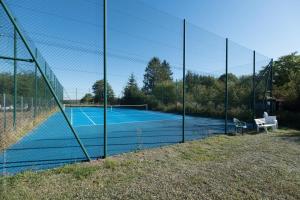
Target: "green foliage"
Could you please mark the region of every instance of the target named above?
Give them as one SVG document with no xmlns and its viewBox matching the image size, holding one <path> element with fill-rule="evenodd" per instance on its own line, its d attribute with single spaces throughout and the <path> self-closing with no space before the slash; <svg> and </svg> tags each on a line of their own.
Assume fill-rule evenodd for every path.
<svg viewBox="0 0 300 200">
<path fill-rule="evenodd" d="M 172 71 L 171 71 L 169 63 L 168 64 L 165 60 L 161 63 L 160 59 L 156 57 L 154 57 L 148 64 L 148 65 L 145 70 L 144 81 L 143 80 L 144 84 L 143 91 L 147 94 L 151 94 L 151 93 L 154 88 L 154 86 L 164 81 L 171 81 L 172 79 Z"/>
<path fill-rule="evenodd" d="M 144 76 L 144 85 L 142 90 L 140 90 L 133 74 L 130 75 L 128 82 L 124 89 L 123 96 L 121 100 L 122 104 L 148 104 L 149 109 L 177 113 L 182 113 L 182 80 L 176 81 L 172 81 L 172 73 L 169 65 L 165 60 L 161 63 L 158 58 L 153 58 L 146 68 Z M 223 118 L 224 116 L 225 80 L 225 75 L 217 77 L 202 75 L 188 71 L 186 75 L 186 113 L 190 115 L 196 115 L 212 117 L 218 117 Z M 252 75 L 238 77 L 233 74 L 229 74 L 228 77 L 229 101 L 229 109 L 228 111 L 229 117 L 237 117 L 243 120 L 252 120 L 251 108 L 252 100 Z M 261 84 L 262 91 L 264 91 L 265 85 Z"/>
<path fill-rule="evenodd" d="M 25 101 L 26 99 L 31 102 L 31 100 L 35 95 L 35 73 L 30 71 L 24 71 L 26 72 L 21 72 L 17 73 L 16 77 L 16 81 L 17 85 L 16 84 L 17 92 L 17 98 L 20 99 L 20 97 L 23 97 Z M 13 100 L 14 90 L 14 77 L 12 73 L 4 72 L 0 73 L 0 95 L 6 94 L 6 103 L 7 105 L 11 105 Z M 38 90 L 38 97 L 42 97 L 43 98 L 48 99 L 52 98 L 49 96 L 51 96 L 50 92 L 44 92 L 49 90 L 44 80 L 41 76 L 37 76 Z M 0 103 L 3 104 L 3 100 L 4 99 L 0 98 Z"/>
<path fill-rule="evenodd" d="M 7 94 L 13 94 L 13 76 L 9 73 L 1 73 L 0 76 L 0 94 L 6 93 Z"/>
<path fill-rule="evenodd" d="M 93 91 L 94 95 L 95 94 L 94 98 L 94 102 L 97 103 L 103 103 L 104 101 L 104 80 L 97 80 L 92 87 Z M 113 90 L 109 83 L 107 83 L 107 99 L 110 104 L 112 104 L 115 100 L 115 98 Z"/>
<path fill-rule="evenodd" d="M 80 103 L 93 103 L 94 101 L 94 96 L 90 93 L 89 93 L 85 94 L 85 95 L 80 101 Z"/>
<path fill-rule="evenodd" d="M 142 91 L 139 88 L 136 81 L 134 74 L 131 74 L 129 78 L 128 82 L 124 89 L 123 94 L 123 98 L 121 99 L 121 103 L 124 104 L 130 105 L 143 104 L 144 102 L 144 95 Z"/>
<path fill-rule="evenodd" d="M 237 82 L 238 82 L 239 78 L 238 80 L 238 76 L 237 78 L 234 74 L 230 73 L 228 73 L 228 80 L 229 84 L 233 84 Z M 225 82 L 226 78 L 226 74 L 224 74 L 219 77 L 219 81 Z"/>
<path fill-rule="evenodd" d="M 300 111 L 300 55 L 297 55 L 297 52 L 292 53 L 292 54 L 280 57 L 278 61 L 274 62 L 274 95 L 277 99 L 281 99 L 284 100 L 284 108 L 289 110 L 296 111 L 296 110 Z"/>
<path fill-rule="evenodd" d="M 170 81 L 163 81 L 165 82 L 161 82 L 155 85 L 152 92 L 154 96 L 157 100 L 163 104 L 170 104 L 175 103 L 177 99 L 176 92 L 176 86 L 174 82 Z"/>
</svg>

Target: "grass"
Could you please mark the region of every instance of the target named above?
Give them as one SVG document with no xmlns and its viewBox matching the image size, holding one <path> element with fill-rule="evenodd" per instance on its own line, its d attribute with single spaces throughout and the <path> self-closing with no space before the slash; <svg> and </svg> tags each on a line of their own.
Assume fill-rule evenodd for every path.
<svg viewBox="0 0 300 200">
<path fill-rule="evenodd" d="M 3 199 L 300 199 L 300 131 L 285 129 L 274 133 L 238 136 L 218 136 L 199 141 L 189 142 L 172 146 L 126 154 L 99 161 L 71 165 L 60 168 L 37 173 L 27 172 L 14 176 L 1 178 L 2 185 L 0 193 Z"/>
</svg>

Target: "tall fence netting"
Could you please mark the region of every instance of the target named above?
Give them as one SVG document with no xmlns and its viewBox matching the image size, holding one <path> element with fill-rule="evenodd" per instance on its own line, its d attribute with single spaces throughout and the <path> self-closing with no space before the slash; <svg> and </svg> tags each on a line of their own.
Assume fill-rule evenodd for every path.
<svg viewBox="0 0 300 200">
<path fill-rule="evenodd" d="M 58 106 L 58 102 L 62 104 L 63 96 L 63 88 L 58 79 L 41 55 L 39 51 L 33 44 L 29 37 L 25 35 L 25 39 L 28 41 L 29 47 L 28 49 L 6 13 L 1 6 L 0 12 L 1 30 L 1 41 L 6 45 L 1 45 L 1 57 L 0 61 L 1 65 L 0 71 L 1 81 L 0 90 L 1 96 L 0 105 L 1 125 L 0 134 L 1 138 L 0 155 L 0 167 L 3 174 L 11 174 L 27 170 L 38 170 L 58 166 L 63 164 L 78 161 L 87 160 Z M 33 52 L 36 62 L 30 54 L 29 49 Z M 25 32 L 21 27 L 21 33 Z M 45 77 L 41 76 L 44 72 Z M 53 89 L 52 93 L 50 87 Z M 55 95 L 57 99 L 55 102 Z"/>
<path fill-rule="evenodd" d="M 230 40 L 228 42 L 227 62 L 228 75 L 226 72 L 226 39 L 166 13 L 153 8 L 138 0 L 125 1 L 109 0 L 107 7 L 107 120 L 104 119 L 104 6 L 103 1 L 71 1 L 48 0 L 44 1 L 34 0 L 6 0 L 37 62 L 35 63 L 23 41 L 1 6 L 0 13 L 0 114 L 0 131 L 1 141 L 0 166 L 4 173 L 13 173 L 22 171 L 49 168 L 72 162 L 87 160 L 85 152 L 93 159 L 101 158 L 107 155 L 112 155 L 203 138 L 211 135 L 235 132 L 233 118 L 248 122 L 248 128 L 252 127 L 254 117 L 261 117 L 264 111 L 270 110 L 271 88 L 270 59 L 258 53 L 254 55 L 253 51 Z M 228 98 L 226 98 L 226 82 L 228 90 Z M 86 13 L 79 17 L 78 13 Z M 45 1 L 49 6 L 45 7 Z M 104 129 L 106 124 L 106 136 Z"/>
</svg>

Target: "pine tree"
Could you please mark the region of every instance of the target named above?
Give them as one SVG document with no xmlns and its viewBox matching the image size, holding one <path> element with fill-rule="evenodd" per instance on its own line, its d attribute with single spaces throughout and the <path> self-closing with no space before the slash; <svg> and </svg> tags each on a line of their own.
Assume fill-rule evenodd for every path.
<svg viewBox="0 0 300 200">
<path fill-rule="evenodd" d="M 163 82 L 172 80 L 172 71 L 171 71 L 169 63 L 166 61 L 165 60 L 161 63 L 160 59 L 156 57 L 155 57 L 151 59 L 145 71 L 144 78 L 144 82 L 143 80 L 144 85 L 143 90 L 146 94 L 151 94 L 155 86 L 156 85 Z"/>
<path fill-rule="evenodd" d="M 131 74 L 129 78 L 128 82 L 125 88 L 124 89 L 123 93 L 122 104 L 130 104 L 134 105 L 141 104 L 143 101 L 143 97 L 142 93 L 138 87 L 134 74 Z"/>
</svg>

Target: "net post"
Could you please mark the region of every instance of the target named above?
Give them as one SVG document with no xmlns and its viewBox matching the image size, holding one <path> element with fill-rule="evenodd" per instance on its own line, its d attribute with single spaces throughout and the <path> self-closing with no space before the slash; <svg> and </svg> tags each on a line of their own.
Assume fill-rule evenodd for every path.
<svg viewBox="0 0 300 200">
<path fill-rule="evenodd" d="M 107 64 L 107 42 L 107 29 L 106 31 L 107 25 L 107 18 L 106 20 L 107 14 L 107 0 L 103 0 L 103 66 L 104 92 L 104 127 L 103 125 L 104 129 L 104 153 L 103 157 L 106 158 L 107 156 L 107 68 L 106 70 Z"/>
<path fill-rule="evenodd" d="M 0 0 L 0 3 L 6 14 L 19 35 L 29 53 L 33 60 L 36 64 L 38 68 L 38 69 L 45 81 L 57 104 L 65 119 L 73 134 L 77 141 L 87 160 L 90 161 L 91 159 L 83 144 L 80 139 L 72 125 L 71 125 L 69 120 L 66 114 L 63 110 L 61 104 L 58 99 L 50 83 L 47 78 L 44 74 L 39 63 L 38 63 L 36 58 L 35 58 L 34 54 L 29 45 L 27 40 L 26 39 L 23 35 L 17 23 L 13 17 L 10 11 L 6 5 L 3 0 Z"/>
<path fill-rule="evenodd" d="M 14 109 L 13 110 L 13 125 L 14 131 L 16 128 L 16 118 L 17 110 L 16 112 L 17 98 L 17 59 L 16 61 L 17 55 L 17 32 L 15 26 L 14 29 L 14 42 L 13 46 L 14 58 L 13 65 L 14 63 L 14 79 L 13 77 L 14 84 L 14 88 L 13 105 Z"/>
<path fill-rule="evenodd" d="M 186 142 L 185 141 L 185 82 L 186 76 L 185 72 L 186 62 L 186 30 L 186 19 L 184 19 L 183 22 L 183 87 L 182 85 L 183 92 L 182 103 L 183 107 L 182 122 L 182 143 Z"/>
<path fill-rule="evenodd" d="M 252 112 L 252 121 L 253 119 L 252 123 L 256 117 L 256 103 L 255 98 L 256 100 L 255 88 L 256 72 L 256 52 L 254 49 L 253 54 L 253 68 L 252 83 L 252 99 L 253 97 L 252 101 L 253 100 L 252 104 L 253 102 L 252 109 L 253 109 Z M 253 129 L 254 127 L 255 129 L 254 125 L 255 126 L 253 122 Z"/>
<path fill-rule="evenodd" d="M 225 105 L 224 103 L 225 111 L 225 134 L 228 134 L 228 126 L 227 128 L 228 124 L 228 38 L 226 38 L 226 53 L 225 57 L 226 55 L 225 62 Z"/>
</svg>

